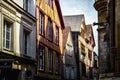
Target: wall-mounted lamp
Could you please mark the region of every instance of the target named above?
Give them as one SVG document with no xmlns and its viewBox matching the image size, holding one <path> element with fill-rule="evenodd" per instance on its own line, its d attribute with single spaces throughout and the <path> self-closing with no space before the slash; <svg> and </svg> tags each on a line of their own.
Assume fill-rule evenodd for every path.
<svg viewBox="0 0 120 80">
<path fill-rule="evenodd" d="M 97 23 L 95 22 L 94 21 L 93 26 L 97 25 L 102 26 L 106 26 L 108 24 L 105 22 L 101 22 Z"/>
</svg>

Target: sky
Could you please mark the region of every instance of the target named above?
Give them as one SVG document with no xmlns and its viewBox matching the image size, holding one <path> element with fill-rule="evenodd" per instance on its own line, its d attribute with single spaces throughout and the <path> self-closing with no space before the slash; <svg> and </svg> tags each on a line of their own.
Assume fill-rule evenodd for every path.
<svg viewBox="0 0 120 80">
<path fill-rule="evenodd" d="M 77 15 L 84 14 L 85 18 L 86 25 L 87 24 L 93 24 L 93 22 L 97 22 L 98 18 L 97 20 L 97 12 L 94 7 L 93 5 L 95 0 L 60 0 L 60 3 L 63 16 L 68 15 Z M 97 26 L 93 26 L 93 31 L 95 40 L 96 46 L 94 49 L 94 50 L 98 55 L 98 39 Z"/>
</svg>

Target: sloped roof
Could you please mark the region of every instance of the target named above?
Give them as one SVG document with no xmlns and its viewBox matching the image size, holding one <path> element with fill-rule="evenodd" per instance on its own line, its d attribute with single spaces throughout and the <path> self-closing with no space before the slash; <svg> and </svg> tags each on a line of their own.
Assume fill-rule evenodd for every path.
<svg viewBox="0 0 120 80">
<path fill-rule="evenodd" d="M 84 19 L 84 15 L 71 15 L 69 16 L 63 16 L 63 18 L 65 26 L 70 26 L 71 27 L 71 31 L 76 31 L 76 32 L 80 31 L 80 28 L 82 23 L 82 19 Z"/>
<path fill-rule="evenodd" d="M 65 50 L 66 45 L 69 33 L 71 30 L 72 29 L 68 26 L 64 28 L 63 31 L 63 50 Z"/>
</svg>

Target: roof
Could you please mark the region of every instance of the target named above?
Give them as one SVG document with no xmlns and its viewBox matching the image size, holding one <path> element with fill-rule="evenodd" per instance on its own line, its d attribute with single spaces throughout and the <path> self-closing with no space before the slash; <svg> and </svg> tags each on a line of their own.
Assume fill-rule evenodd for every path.
<svg viewBox="0 0 120 80">
<path fill-rule="evenodd" d="M 63 49 L 65 50 L 66 45 L 69 33 L 71 30 L 71 29 L 68 25 L 67 28 L 66 26 L 64 30 L 63 28 L 63 40 L 64 38 L 63 43 Z"/>
<path fill-rule="evenodd" d="M 63 18 L 65 26 L 71 26 L 71 31 L 78 31 L 76 32 L 80 31 L 80 28 L 82 23 L 82 19 L 84 19 L 84 15 L 72 15 L 68 16 L 63 16 Z"/>
</svg>

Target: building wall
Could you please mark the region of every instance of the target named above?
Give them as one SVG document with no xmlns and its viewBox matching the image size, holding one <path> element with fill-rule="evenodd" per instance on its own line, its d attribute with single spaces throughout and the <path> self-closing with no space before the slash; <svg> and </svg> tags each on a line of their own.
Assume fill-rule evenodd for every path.
<svg viewBox="0 0 120 80">
<path fill-rule="evenodd" d="M 76 66 L 77 70 L 77 79 L 81 79 L 84 78 L 89 77 L 89 68 L 91 68 L 93 64 L 92 65 L 93 59 L 91 59 L 91 62 L 88 58 L 88 51 L 90 50 L 92 52 L 91 55 L 92 56 L 93 56 L 92 53 L 93 55 L 93 51 L 94 45 L 93 47 L 94 40 L 93 41 L 93 43 L 90 43 L 88 44 L 86 41 L 87 36 L 86 32 L 87 32 L 85 20 L 84 15 L 75 15 L 71 16 L 64 16 L 64 21 L 66 26 L 70 26 L 71 27 L 72 35 L 74 50 L 74 51 L 76 62 L 77 68 Z M 93 36 L 91 37 L 93 38 Z M 92 40 L 90 41 L 92 42 Z M 90 57 L 92 58 L 94 57 L 92 57 Z M 92 36 L 92 33 L 91 34 Z"/>
<path fill-rule="evenodd" d="M 120 56 L 119 53 L 119 32 L 120 32 L 118 27 L 119 25 L 119 19 L 120 13 L 119 9 L 120 3 L 118 0 L 105 0 L 103 1 L 97 0 L 94 5 L 94 6 L 98 12 L 98 22 L 104 22 L 108 24 L 106 25 L 98 26 L 98 36 L 99 42 L 98 40 L 99 46 L 99 66 L 100 78 L 104 77 L 108 77 L 119 76 L 120 69 L 118 67 L 120 66 L 119 61 Z M 102 27 L 103 27 L 103 29 L 99 29 Z M 104 3 L 105 4 L 100 4 L 100 3 Z M 110 53 L 109 51 L 110 49 Z M 117 74 L 114 74 L 115 73 Z"/>
<path fill-rule="evenodd" d="M 2 47 L 2 45 L 1 47 L 2 43 L 2 27 L 0 27 L 0 52 Z M 2 14 L 0 12 L 0 26 L 2 26 L 2 20 L 1 22 L 2 15 L 1 17 Z"/>
<path fill-rule="evenodd" d="M 106 72 L 108 68 L 107 69 L 108 63 L 107 64 L 108 60 L 109 59 L 107 59 L 109 51 L 108 53 L 109 48 L 108 50 L 108 44 L 106 40 L 105 39 L 106 33 L 107 35 L 107 29 L 106 31 L 107 27 L 106 25 L 98 25 L 98 43 L 99 51 L 98 49 L 99 59 L 99 70 L 100 74 L 105 73 Z M 95 8 L 98 12 L 98 23 L 102 22 L 106 22 L 106 19 L 108 15 L 107 13 L 107 9 L 108 3 L 107 5 L 107 0 L 101 1 L 102 0 L 97 0 L 94 5 Z"/>
<path fill-rule="evenodd" d="M 74 49 L 73 45 L 71 32 L 69 32 L 68 36 L 65 37 L 67 37 L 67 41 L 66 45 L 64 49 L 65 49 L 63 57 L 63 71 L 64 69 L 63 73 L 64 79 L 77 79 L 77 74 L 76 69 L 77 71 L 76 67 L 76 63 L 75 58 Z"/>
<path fill-rule="evenodd" d="M 9 4 L 6 9 L 5 6 L 2 8 L 1 17 L 1 26 L 2 24 L 1 31 L 2 29 L 1 33 L 1 37 L 3 33 L 4 20 L 7 20 L 13 23 L 13 35 L 14 35 L 13 39 L 12 39 L 14 43 L 13 44 L 13 53 L 10 53 L 8 50 L 7 52 L 13 55 L 20 56 L 20 54 L 23 54 L 22 50 L 23 50 L 22 46 L 23 42 L 22 43 L 23 37 L 23 31 L 22 33 L 23 26 L 25 26 L 29 29 L 30 33 L 30 45 L 34 45 L 32 46 L 30 46 L 28 47 L 30 51 L 28 55 L 29 56 L 34 58 L 35 60 L 35 54 L 36 50 L 35 45 L 36 42 L 35 37 L 37 36 L 34 36 L 36 31 L 34 30 L 36 30 L 35 25 L 35 21 L 31 20 L 30 18 L 23 14 L 23 16 L 18 10 L 18 12 L 12 7 L 9 8 Z M 3 38 L 1 38 L 2 43 L 3 43 Z M 4 52 L 3 46 L 2 49 Z M 2 46 L 4 44 L 0 45 Z M 15 53 L 17 54 L 14 54 Z"/>
<path fill-rule="evenodd" d="M 12 2 L 14 1 L 9 0 L 3 1 L 5 0 L 0 0 L 1 5 L 0 6 L 0 26 L 1 24 L 0 29 L 0 62 L 4 62 L 8 60 L 8 61 L 12 59 L 13 60 L 11 64 L 12 64 L 12 68 L 5 74 L 4 75 L 8 77 L 9 78 L 10 76 L 8 75 L 11 75 L 11 78 L 9 79 L 13 79 L 13 75 L 19 80 L 19 79 L 21 80 L 25 80 L 26 76 L 26 72 L 29 71 L 30 71 L 31 75 L 30 79 L 31 78 L 32 79 L 35 73 L 35 63 L 36 47 L 36 26 L 35 28 L 36 21 L 35 17 L 26 12 L 19 6 L 14 3 Z M 11 33 L 12 37 L 11 35 L 11 49 L 7 49 L 3 46 L 5 41 L 3 40 L 4 30 L 5 21 L 9 23 L 10 23 L 11 26 L 10 26 L 12 30 Z M 23 29 L 25 29 L 29 31 L 29 41 L 28 41 L 29 43 L 27 47 L 28 51 L 27 54 L 24 54 L 23 51 L 24 47 L 23 49 Z M 2 69 L 0 69 L 1 72 L 6 72 Z M 3 73 L 0 73 L 0 76 L 3 75 Z"/>
<path fill-rule="evenodd" d="M 59 79 L 61 78 L 62 66 L 62 57 L 61 57 L 63 53 L 63 42 L 62 38 L 63 40 L 62 30 L 64 26 L 64 25 L 61 24 L 61 19 L 59 15 L 61 13 L 57 12 L 59 11 L 57 7 L 58 7 L 58 6 L 55 0 L 52 0 L 53 5 L 52 8 L 46 3 L 46 0 L 37 0 L 36 5 L 37 5 L 36 10 L 37 26 L 37 49 L 39 49 L 39 48 L 41 45 L 45 46 L 45 71 L 43 72 L 39 71 L 39 66 L 38 67 L 37 65 L 38 75 L 40 77 L 44 77 L 45 79 L 47 75 L 47 78 L 55 79 Z M 44 29 L 45 35 L 43 36 L 42 37 L 39 33 L 39 20 L 40 18 L 39 17 L 41 11 L 43 13 L 45 18 L 44 19 L 45 23 L 44 21 Z M 48 59 L 48 50 L 49 48 L 53 50 L 53 72 L 51 73 L 49 73 L 48 68 L 49 67 L 48 64 L 49 66 Z M 53 36 L 53 40 L 51 41 L 48 40 L 48 18 L 50 18 L 52 22 Z M 55 69 L 56 63 L 55 65 L 56 53 L 55 53 L 56 51 L 58 55 L 59 53 L 60 58 L 59 56 L 60 63 L 59 70 L 60 71 L 58 75 L 56 75 Z M 56 26 L 58 27 L 59 33 L 59 41 L 58 46 L 55 42 L 56 30 Z M 38 58 L 38 65 L 39 65 L 39 57 L 36 57 Z M 39 52 L 38 50 L 37 55 L 39 56 Z M 59 4 L 59 1 L 58 2 Z"/>
<path fill-rule="evenodd" d="M 119 74 L 120 72 L 120 68 L 119 70 L 120 64 L 120 59 L 119 61 L 120 57 L 120 51 L 119 53 L 120 49 L 120 41 L 119 43 L 120 37 L 119 39 L 120 27 L 119 29 L 120 24 L 119 19 L 120 21 L 120 9 L 119 11 L 120 5 L 120 1 L 118 0 L 113 1 L 115 2 L 115 42 L 117 50 L 116 56 L 115 59 L 116 59 L 115 62 L 115 72 Z"/>
<path fill-rule="evenodd" d="M 35 12 L 36 4 L 36 0 L 32 0 L 28 1 L 28 7 L 29 7 L 27 12 L 34 16 L 35 18 Z M 23 6 L 24 0 L 13 0 L 14 2 L 22 8 L 23 8 Z"/>
</svg>

